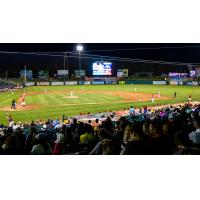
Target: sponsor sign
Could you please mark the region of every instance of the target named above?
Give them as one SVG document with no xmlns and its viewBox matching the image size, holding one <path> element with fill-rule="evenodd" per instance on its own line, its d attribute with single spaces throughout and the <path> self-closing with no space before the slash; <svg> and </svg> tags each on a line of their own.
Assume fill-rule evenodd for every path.
<svg viewBox="0 0 200 200">
<path fill-rule="evenodd" d="M 117 84 L 117 81 L 105 81 L 105 84 Z"/>
<path fill-rule="evenodd" d="M 183 81 L 179 81 L 178 84 L 179 85 L 184 85 L 184 82 Z"/>
<path fill-rule="evenodd" d="M 119 85 L 124 85 L 125 83 L 125 81 L 119 81 Z"/>
<path fill-rule="evenodd" d="M 115 85 L 117 84 L 117 81 L 112 81 L 112 84 Z"/>
<path fill-rule="evenodd" d="M 187 81 L 189 82 L 185 82 L 185 85 L 197 86 L 198 84 L 198 82 L 196 81 Z"/>
<path fill-rule="evenodd" d="M 24 84 L 27 86 L 35 86 L 35 82 L 28 82 Z"/>
<path fill-rule="evenodd" d="M 69 82 L 65 82 L 65 85 L 77 85 L 78 84 L 77 81 L 73 81 Z"/>
<path fill-rule="evenodd" d="M 32 70 L 21 70 L 20 72 L 21 78 L 25 79 L 26 76 L 26 79 L 31 80 L 32 78 Z"/>
<path fill-rule="evenodd" d="M 196 81 L 192 81 L 192 82 L 194 86 L 198 86 L 198 82 Z"/>
<path fill-rule="evenodd" d="M 156 85 L 166 85 L 166 81 L 153 81 L 153 84 Z"/>
<path fill-rule="evenodd" d="M 74 73 L 76 78 L 80 78 L 80 76 L 85 76 L 85 70 L 74 70 Z"/>
<path fill-rule="evenodd" d="M 59 76 L 67 76 L 68 74 L 68 70 L 57 70 L 58 77 Z"/>
<path fill-rule="evenodd" d="M 46 70 L 42 70 L 38 71 L 38 78 L 41 79 L 45 79 L 49 78 L 49 72 Z"/>
<path fill-rule="evenodd" d="M 95 85 L 103 85 L 104 83 L 104 81 L 92 81 L 92 84 Z"/>
<path fill-rule="evenodd" d="M 46 86 L 50 85 L 50 82 L 37 82 L 37 86 Z"/>
<path fill-rule="evenodd" d="M 178 85 L 178 81 L 170 81 L 170 85 Z"/>
<path fill-rule="evenodd" d="M 64 85 L 64 82 L 51 82 L 51 85 L 57 86 L 60 85 Z"/>
<path fill-rule="evenodd" d="M 79 85 L 83 85 L 84 83 L 84 81 L 79 81 L 78 83 Z"/>
<path fill-rule="evenodd" d="M 91 83 L 91 81 L 84 81 L 84 85 L 90 85 Z"/>
</svg>

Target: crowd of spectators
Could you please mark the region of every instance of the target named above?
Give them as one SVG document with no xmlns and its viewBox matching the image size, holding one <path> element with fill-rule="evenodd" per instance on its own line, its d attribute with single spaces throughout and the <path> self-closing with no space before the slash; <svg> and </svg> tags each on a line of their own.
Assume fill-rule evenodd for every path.
<svg viewBox="0 0 200 200">
<path fill-rule="evenodd" d="M 126 116 L 122 116 L 117 120 L 113 122 L 112 117 L 108 117 L 104 120 L 97 119 L 93 121 L 89 120 L 86 122 L 78 121 L 75 117 L 70 123 L 66 124 L 58 120 L 47 120 L 46 122 L 38 121 L 33 121 L 29 124 L 18 124 L 13 121 L 12 116 L 9 116 L 9 120 L 10 124 L 8 126 L 0 125 L 0 154 L 9 155 L 67 155 L 71 154 L 74 155 L 135 155 L 177 155 L 200 154 L 200 105 L 194 105 L 184 104 L 186 105 L 173 106 L 169 106 L 161 108 L 149 108 L 145 107 L 136 111 L 132 106 L 130 109 L 130 113 Z"/>
</svg>

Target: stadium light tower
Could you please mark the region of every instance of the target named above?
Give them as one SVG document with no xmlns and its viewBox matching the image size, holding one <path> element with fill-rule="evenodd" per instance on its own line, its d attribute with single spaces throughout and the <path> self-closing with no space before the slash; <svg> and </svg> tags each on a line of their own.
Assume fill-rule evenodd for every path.
<svg viewBox="0 0 200 200">
<path fill-rule="evenodd" d="M 80 55 L 82 50 L 83 52 L 83 46 L 82 45 L 78 45 L 77 48 L 78 53 L 79 51 L 79 70 L 80 80 L 81 78 L 81 60 Z"/>
</svg>

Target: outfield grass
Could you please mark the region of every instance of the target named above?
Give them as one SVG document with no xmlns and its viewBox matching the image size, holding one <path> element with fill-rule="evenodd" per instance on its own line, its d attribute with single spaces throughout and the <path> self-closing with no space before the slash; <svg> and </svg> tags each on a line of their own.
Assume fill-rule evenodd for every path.
<svg viewBox="0 0 200 200">
<path fill-rule="evenodd" d="M 61 118 L 63 114 L 71 116 L 86 112 L 94 113 L 102 111 L 115 110 L 119 110 L 125 108 L 129 108 L 131 105 L 138 106 L 162 104 L 175 103 L 186 102 L 190 93 L 193 101 L 200 101 L 200 88 L 197 86 L 177 86 L 155 85 L 86 85 L 84 86 L 80 85 L 75 86 L 43 86 L 31 87 L 19 90 L 13 93 L 9 92 L 0 93 L 0 108 L 10 105 L 13 98 L 18 99 L 23 92 L 29 93 L 31 92 L 35 92 L 37 93 L 26 97 L 26 104 L 29 105 L 33 104 L 39 106 L 39 108 L 30 110 L 18 111 L 0 111 L 0 123 L 8 123 L 6 118 L 8 114 L 12 115 L 15 121 L 29 122 L 32 120 L 36 120 L 40 119 L 44 120 L 50 118 Z M 122 104 L 123 97 L 100 93 L 94 91 L 92 94 L 84 93 L 85 90 L 108 91 L 119 91 L 134 92 L 137 87 L 137 92 L 148 93 L 157 93 L 159 89 L 162 97 L 162 95 L 169 97 L 169 100 L 157 100 L 153 103 L 149 102 L 139 102 L 135 103 L 129 102 L 123 102 Z M 63 96 L 70 96 L 72 91 L 73 96 L 77 96 L 80 98 L 68 99 L 64 99 Z M 52 94 L 51 91 L 60 91 L 65 93 Z M 173 97 L 173 95 L 176 90 L 177 96 L 176 100 Z M 76 94 L 77 91 L 82 91 L 83 93 Z"/>
</svg>

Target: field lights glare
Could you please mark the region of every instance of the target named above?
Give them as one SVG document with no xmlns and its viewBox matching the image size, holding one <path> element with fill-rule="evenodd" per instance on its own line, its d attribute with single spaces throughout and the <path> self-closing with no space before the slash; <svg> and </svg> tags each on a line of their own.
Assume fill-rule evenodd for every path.
<svg viewBox="0 0 200 200">
<path fill-rule="evenodd" d="M 82 45 L 78 45 L 77 47 L 77 51 L 82 51 L 83 50 L 83 46 Z"/>
</svg>

